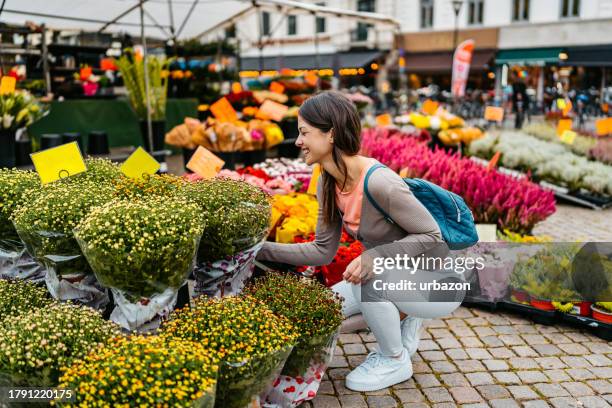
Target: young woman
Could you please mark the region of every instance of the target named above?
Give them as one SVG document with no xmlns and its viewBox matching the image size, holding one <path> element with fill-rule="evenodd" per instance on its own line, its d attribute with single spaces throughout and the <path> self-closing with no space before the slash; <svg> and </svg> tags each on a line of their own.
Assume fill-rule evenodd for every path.
<svg viewBox="0 0 612 408">
<path fill-rule="evenodd" d="M 389 223 L 364 195 L 364 181 L 367 171 L 378 162 L 373 159 L 359 155 L 361 126 L 355 106 L 342 94 L 335 92 L 322 92 L 306 100 L 299 110 L 298 121 L 299 136 L 295 144 L 302 150 L 307 165 L 319 164 L 323 168 L 317 191 L 319 210 L 315 242 L 299 244 L 282 244 L 266 242 L 257 259 L 299 265 L 325 265 L 331 262 L 338 248 L 342 227 L 362 243 L 370 253 L 385 253 L 385 249 L 415 257 L 443 243 L 438 225 L 429 212 L 415 197 L 399 175 L 387 168 L 379 168 L 372 172 L 368 182 L 368 191 L 394 222 Z M 412 375 L 411 355 L 417 351 L 420 329 L 423 318 L 439 317 L 451 313 L 461 302 L 445 302 L 407 301 L 378 291 L 377 298 L 362 302 L 362 284 L 371 281 L 372 274 L 359 257 L 349 264 L 343 275 L 344 280 L 331 288 L 344 298 L 343 312 L 346 317 L 361 313 L 377 340 L 379 350 L 369 354 L 365 361 L 345 378 L 347 388 L 357 391 L 374 391 L 408 380 Z M 408 272 L 396 272 L 396 278 L 407 278 Z"/>
</svg>

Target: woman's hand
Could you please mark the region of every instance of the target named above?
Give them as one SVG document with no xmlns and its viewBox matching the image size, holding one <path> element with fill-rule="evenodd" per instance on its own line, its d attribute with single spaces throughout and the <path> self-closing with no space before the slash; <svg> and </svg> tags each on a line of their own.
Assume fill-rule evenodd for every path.
<svg viewBox="0 0 612 408">
<path fill-rule="evenodd" d="M 343 279 L 350 283 L 356 284 L 360 284 L 366 282 L 371 279 L 374 275 L 372 269 L 368 267 L 362 263 L 362 258 L 364 255 L 362 255 L 354 259 L 349 264 L 343 274 Z"/>
</svg>

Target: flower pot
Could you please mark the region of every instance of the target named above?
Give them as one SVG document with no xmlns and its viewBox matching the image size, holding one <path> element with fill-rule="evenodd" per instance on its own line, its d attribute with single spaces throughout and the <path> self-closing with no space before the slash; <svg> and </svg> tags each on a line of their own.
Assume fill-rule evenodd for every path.
<svg viewBox="0 0 612 408">
<path fill-rule="evenodd" d="M 293 158 L 297 158 L 300 153 L 300 148 L 295 145 L 296 137 L 291 139 L 286 139 L 278 145 L 278 153 L 280 157 Z"/>
<path fill-rule="evenodd" d="M 556 310 L 551 301 L 549 300 L 545 300 L 541 299 L 531 298 L 530 301 L 531 306 L 532 306 L 537 309 L 541 310 L 550 311 L 554 311 Z"/>
<path fill-rule="evenodd" d="M 511 288 L 511 295 L 512 299 L 520 303 L 529 303 L 530 301 L 530 297 L 528 293 L 519 289 Z"/>
<path fill-rule="evenodd" d="M 192 149 L 184 148 L 183 146 L 182 150 L 184 165 L 185 169 L 189 171 L 186 166 L 187 166 L 187 164 L 190 160 L 194 153 L 196 149 Z"/>
<path fill-rule="evenodd" d="M 17 140 L 15 147 L 15 152 L 16 166 L 25 166 L 32 165 L 30 154 L 32 153 L 32 144 L 30 140 Z"/>
<path fill-rule="evenodd" d="M 64 144 L 73 142 L 77 142 L 81 152 L 84 152 L 83 140 L 80 134 L 81 133 L 76 132 L 72 133 L 73 132 L 62 133 L 62 143 Z"/>
<path fill-rule="evenodd" d="M 105 131 L 90 131 L 88 138 L 88 147 L 87 151 L 89 155 L 106 155 L 110 154 L 108 136 Z"/>
<path fill-rule="evenodd" d="M 15 154 L 16 134 L 16 130 L 6 129 L 0 129 L 0 168 L 6 167 L 10 168 L 15 167 L 16 163 Z"/>
<path fill-rule="evenodd" d="M 612 324 L 612 312 L 609 312 L 598 306 L 592 303 L 591 308 L 593 318 L 604 323 L 611 324 Z"/>
<path fill-rule="evenodd" d="M 236 163 L 239 162 L 240 152 L 213 152 L 215 155 L 225 162 L 224 166 L 223 167 L 224 169 L 235 170 L 236 166 Z"/>
<path fill-rule="evenodd" d="M 163 150 L 165 146 L 165 132 L 166 120 L 155 120 L 151 122 L 152 128 L 152 136 L 153 142 L 152 151 L 150 144 L 148 134 L 148 125 L 146 120 L 140 120 L 139 124 L 140 124 L 141 133 L 145 149 L 150 152 Z"/>
<path fill-rule="evenodd" d="M 60 135 L 58 134 L 43 134 L 41 137 L 41 150 L 44 150 L 62 145 L 62 139 Z"/>
<path fill-rule="evenodd" d="M 252 166 L 255 164 L 260 163 L 265 161 L 266 157 L 266 152 L 265 148 L 260 150 L 256 150 L 243 152 L 244 165 L 247 166 Z"/>
</svg>

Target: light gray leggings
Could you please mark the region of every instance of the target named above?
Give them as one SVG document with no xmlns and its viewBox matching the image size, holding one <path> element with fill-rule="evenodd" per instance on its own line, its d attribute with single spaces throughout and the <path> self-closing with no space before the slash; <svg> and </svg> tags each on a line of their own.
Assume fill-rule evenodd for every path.
<svg viewBox="0 0 612 408">
<path fill-rule="evenodd" d="M 396 356 L 400 354 L 403 348 L 401 336 L 400 319 L 400 311 L 409 316 L 429 319 L 447 316 L 460 306 L 461 302 L 438 302 L 416 301 L 406 302 L 387 300 L 372 302 L 361 302 L 361 285 L 357 285 L 342 281 L 332 287 L 332 290 L 344 298 L 343 307 L 343 312 L 345 319 L 361 312 L 366 322 L 377 340 L 381 354 L 385 356 Z"/>
</svg>

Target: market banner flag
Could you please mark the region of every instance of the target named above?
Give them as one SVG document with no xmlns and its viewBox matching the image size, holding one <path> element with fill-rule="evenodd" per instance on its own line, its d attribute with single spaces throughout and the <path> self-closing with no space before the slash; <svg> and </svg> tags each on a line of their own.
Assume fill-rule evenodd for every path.
<svg viewBox="0 0 612 408">
<path fill-rule="evenodd" d="M 464 95 L 474 49 L 475 41 L 470 39 L 465 41 L 458 45 L 453 57 L 452 74 L 452 84 L 451 88 L 453 97 L 463 97 Z"/>
</svg>

